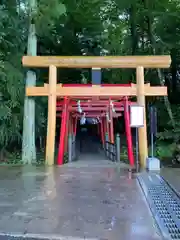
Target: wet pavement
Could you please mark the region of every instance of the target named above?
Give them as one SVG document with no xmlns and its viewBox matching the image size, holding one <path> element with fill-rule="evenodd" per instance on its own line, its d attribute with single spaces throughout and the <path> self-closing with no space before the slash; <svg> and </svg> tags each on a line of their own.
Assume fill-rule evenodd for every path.
<svg viewBox="0 0 180 240">
<path fill-rule="evenodd" d="M 180 239 L 180 199 L 177 195 L 169 185 L 158 172 L 154 171 L 146 172 L 145 171 L 138 174 L 138 180 L 142 188 L 147 201 L 152 212 L 154 217 L 163 237 L 165 237 L 162 239 Z"/>
<path fill-rule="evenodd" d="M 180 167 L 178 168 L 162 168 L 161 171 L 161 175 L 168 183 L 179 195 L 180 197 L 180 183 L 179 185 L 180 181 Z"/>
<path fill-rule="evenodd" d="M 162 239 L 157 233 L 155 225 L 142 192 L 135 177 L 129 179 L 127 170 L 122 164 L 120 167 L 108 161 L 101 159 L 101 165 L 94 161 L 89 162 L 90 158 L 86 163 L 82 161 L 61 167 L 0 167 L 0 233 L 7 233 L 19 236 L 23 235 L 27 238 L 28 236 L 52 239 L 70 240 L 80 240 L 84 239 L 91 240 L 129 240 L 133 239 L 142 240 Z M 0 234 L 0 239 L 14 239 L 12 238 L 1 238 Z"/>
</svg>

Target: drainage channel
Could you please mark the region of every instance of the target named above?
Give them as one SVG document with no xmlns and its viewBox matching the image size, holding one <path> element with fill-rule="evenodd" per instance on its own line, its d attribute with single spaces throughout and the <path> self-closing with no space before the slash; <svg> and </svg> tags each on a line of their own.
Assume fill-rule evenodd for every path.
<svg viewBox="0 0 180 240">
<path fill-rule="evenodd" d="M 167 240 L 173 239 L 180 240 L 180 198 L 175 192 L 166 182 L 160 175 L 153 173 L 143 173 L 138 176 L 138 180 L 142 188 L 154 217 L 161 232 L 164 239 L 169 239 Z"/>
</svg>

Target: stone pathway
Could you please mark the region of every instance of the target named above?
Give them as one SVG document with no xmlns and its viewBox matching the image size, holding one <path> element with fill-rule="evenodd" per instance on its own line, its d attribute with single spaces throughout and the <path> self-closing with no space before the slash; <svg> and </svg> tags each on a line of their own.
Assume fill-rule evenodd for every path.
<svg viewBox="0 0 180 240">
<path fill-rule="evenodd" d="M 135 177 L 133 179 L 129 179 L 127 170 L 122 165 L 119 167 L 109 161 L 103 159 L 99 159 L 100 165 L 94 155 L 85 162 L 87 163 L 83 163 L 83 158 L 76 164 L 73 163 L 62 167 L 25 167 L 21 168 L 17 167 L 12 168 L 4 167 L 0 167 L 0 233 L 9 234 L 27 237 L 30 236 L 52 239 L 71 240 L 80 240 L 84 239 L 91 240 L 145 240 L 161 239 L 157 232 L 152 218 L 143 195 Z"/>
</svg>

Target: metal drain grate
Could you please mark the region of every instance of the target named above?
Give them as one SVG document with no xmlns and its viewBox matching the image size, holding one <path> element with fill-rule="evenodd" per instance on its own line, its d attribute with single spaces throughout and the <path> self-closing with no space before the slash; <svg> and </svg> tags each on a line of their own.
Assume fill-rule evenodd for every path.
<svg viewBox="0 0 180 240">
<path fill-rule="evenodd" d="M 154 217 L 164 238 L 167 239 L 173 239 L 180 240 L 180 199 L 177 195 L 171 188 L 164 180 L 163 178 L 156 174 L 143 174 L 138 177 L 138 179 L 143 190 L 145 194 L 147 200 L 149 204 Z"/>
</svg>

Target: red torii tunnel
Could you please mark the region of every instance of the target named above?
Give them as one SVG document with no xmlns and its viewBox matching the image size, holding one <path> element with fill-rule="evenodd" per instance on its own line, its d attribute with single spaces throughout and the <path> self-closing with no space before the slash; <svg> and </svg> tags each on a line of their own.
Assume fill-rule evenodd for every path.
<svg viewBox="0 0 180 240">
<path fill-rule="evenodd" d="M 57 100 L 56 109 L 57 113 L 57 117 L 61 117 L 60 137 L 59 142 L 58 155 L 57 164 L 62 165 L 64 161 L 64 155 L 67 150 L 68 141 L 67 140 L 69 134 L 74 134 L 76 137 L 77 122 L 83 115 L 87 117 L 99 119 L 99 130 L 101 138 L 102 144 L 105 145 L 105 134 L 107 134 L 110 143 L 114 144 L 114 132 L 113 119 L 122 116 L 122 112 L 124 112 L 125 128 L 126 135 L 127 141 L 127 149 L 129 162 L 132 168 L 134 165 L 134 160 L 132 138 L 130 124 L 129 106 L 137 103 L 129 100 L 127 96 L 125 97 L 103 97 L 84 97 L 65 97 Z M 63 84 L 63 87 L 92 87 L 92 84 Z M 134 84 L 101 84 L 101 86 L 106 87 L 116 86 L 123 87 L 129 87 Z M 81 108 L 82 112 L 79 112 L 79 107 Z"/>
</svg>

